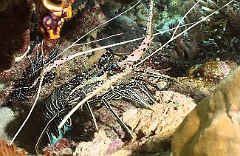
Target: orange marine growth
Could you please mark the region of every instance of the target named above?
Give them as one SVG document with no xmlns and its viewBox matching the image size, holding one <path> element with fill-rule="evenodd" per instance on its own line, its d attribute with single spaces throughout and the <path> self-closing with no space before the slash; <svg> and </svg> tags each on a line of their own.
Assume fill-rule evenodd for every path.
<svg viewBox="0 0 240 156">
<path fill-rule="evenodd" d="M 16 145 L 9 146 L 5 140 L 0 140 L 0 156 L 26 156 L 26 153 L 24 149 L 23 149 L 20 151 L 18 151 Z"/>
<path fill-rule="evenodd" d="M 63 3 L 56 4 L 50 1 L 45 0 L 41 0 L 43 1 L 37 6 L 38 22 L 39 28 L 40 30 L 43 34 L 46 40 L 47 39 L 58 39 L 60 36 L 60 32 L 62 27 L 65 20 L 66 19 L 68 19 L 72 17 L 72 9 L 71 5 L 70 5 L 65 8 Z"/>
</svg>

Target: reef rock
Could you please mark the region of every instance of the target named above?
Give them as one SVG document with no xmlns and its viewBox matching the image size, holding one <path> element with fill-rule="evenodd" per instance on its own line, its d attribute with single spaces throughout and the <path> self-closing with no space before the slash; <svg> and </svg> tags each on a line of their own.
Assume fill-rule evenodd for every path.
<svg viewBox="0 0 240 156">
<path fill-rule="evenodd" d="M 164 133 L 169 132 L 169 136 L 171 136 L 171 132 L 175 131 L 178 126 L 183 120 L 188 113 L 195 108 L 196 105 L 191 98 L 188 98 L 184 95 L 180 94 L 176 92 L 168 91 L 158 91 L 155 96 L 156 98 L 157 103 L 156 104 L 151 106 L 152 110 L 144 109 L 131 109 L 124 113 L 122 117 L 124 122 L 132 129 L 136 138 L 140 138 L 144 137 L 151 136 L 154 134 Z"/>
<path fill-rule="evenodd" d="M 92 155 L 97 156 L 102 156 L 106 155 L 108 149 L 111 142 L 110 138 L 108 138 L 103 130 L 99 130 L 99 132 L 97 134 L 95 139 L 91 142 L 80 142 L 78 146 L 76 148 L 75 153 L 74 151 L 73 156 L 88 156 Z"/>
<path fill-rule="evenodd" d="M 207 97 L 191 112 L 187 116 L 175 132 L 172 139 L 172 152 L 173 156 L 184 156 L 189 155 L 193 156 L 198 155 L 204 155 L 219 156 L 224 155 L 233 156 L 240 155 L 240 102 L 239 98 L 240 92 L 240 67 L 234 71 L 225 79 L 218 85 L 211 95 Z"/>
<path fill-rule="evenodd" d="M 125 155 L 123 156 L 152 154 L 159 155 L 169 155 L 169 151 L 171 142 L 171 138 L 173 134 L 176 129 L 181 123 L 187 114 L 194 109 L 196 105 L 191 98 L 186 97 L 186 96 L 176 92 L 168 91 L 158 91 L 155 96 L 156 100 L 156 104 L 151 106 L 152 110 L 144 109 L 132 109 L 127 111 L 123 113 L 122 119 L 132 130 L 134 137 L 135 137 L 130 143 L 114 153 L 112 156 L 117 156 Z"/>
<path fill-rule="evenodd" d="M 120 139 L 113 139 L 112 137 L 107 137 L 104 130 L 100 129 L 96 136 L 92 141 L 84 142 L 80 142 L 76 148 L 75 152 L 72 154 L 75 156 L 87 156 L 91 155 L 98 156 L 106 155 L 111 156 L 121 156 L 144 155 L 154 155 L 169 156 L 170 152 L 171 144 L 171 138 L 173 134 L 176 129 L 181 123 L 187 114 L 194 109 L 196 105 L 191 98 L 185 96 L 179 93 L 171 91 L 157 91 L 155 96 L 156 102 L 154 105 L 151 105 L 152 110 L 145 109 L 141 108 L 133 108 L 123 113 L 121 117 L 125 124 L 129 126 L 135 138 L 130 141 L 126 141 L 124 142 Z M 111 133 L 107 133 L 108 136 L 111 136 Z"/>
</svg>

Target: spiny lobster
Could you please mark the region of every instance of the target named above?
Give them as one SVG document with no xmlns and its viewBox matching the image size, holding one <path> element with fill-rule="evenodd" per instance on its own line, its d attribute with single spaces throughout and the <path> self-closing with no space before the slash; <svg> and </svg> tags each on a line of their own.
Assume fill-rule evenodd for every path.
<svg viewBox="0 0 240 156">
<path fill-rule="evenodd" d="M 151 109 L 149 102 L 142 98 L 134 88 L 137 87 L 149 98 L 152 103 L 154 99 L 143 84 L 136 82 L 124 83 L 124 79 L 130 77 L 141 64 L 161 50 L 172 41 L 198 24 L 204 21 L 215 13 L 214 12 L 203 18 L 199 22 L 194 23 L 181 33 L 175 35 L 176 31 L 180 26 L 181 20 L 177 27 L 172 30 L 175 30 L 171 39 L 158 49 L 140 61 L 140 60 L 147 50 L 153 38 L 157 34 L 153 34 L 153 19 L 154 1 L 151 0 L 150 4 L 148 24 L 146 36 L 138 48 L 128 55 L 126 59 L 115 63 L 111 62 L 112 53 L 107 53 L 102 56 L 97 65 L 88 70 L 77 75 L 67 83 L 62 85 L 51 93 L 47 99 L 44 114 L 46 122 L 46 126 L 38 140 L 36 147 L 36 151 L 38 154 L 38 146 L 45 132 L 46 132 L 51 143 L 58 141 L 71 125 L 71 115 L 80 108 L 85 107 L 87 108 L 91 115 L 94 123 L 97 129 L 96 120 L 91 109 L 91 105 L 97 102 L 101 102 L 110 110 L 120 123 L 125 130 L 132 136 L 131 131 L 113 110 L 107 100 L 119 98 L 119 97 L 129 99 L 138 103 L 146 108 Z M 82 54 L 80 53 L 58 60 L 54 60 L 60 55 L 55 53 L 50 60 L 43 60 L 42 56 L 33 60 L 37 62 L 41 62 L 38 66 L 29 68 L 29 70 L 35 71 L 38 71 L 39 75 L 30 85 L 26 87 L 23 85 L 18 91 L 16 90 L 15 94 L 17 98 L 21 97 L 21 91 L 25 89 L 35 87 L 34 90 L 37 90 L 37 95 L 35 101 L 29 114 L 17 133 L 13 138 L 10 144 L 11 145 L 23 126 L 24 126 L 37 102 L 40 92 L 41 86 L 45 83 L 44 78 L 46 74 L 53 68 Z M 63 51 L 62 53 L 73 46 L 86 35 L 84 35 Z M 119 45 L 134 41 L 134 40 L 114 44 L 110 46 Z M 232 0 L 220 8 L 220 9 L 233 2 L 235 0 Z M 185 15 L 182 20 L 192 10 L 190 9 Z M 84 53 L 87 53 L 96 50 L 95 48 L 91 50 Z M 111 46 L 100 47 L 103 48 L 107 48 Z M 119 87 L 112 88 L 112 86 L 117 86 Z M 34 74 L 29 77 L 35 77 Z M 138 1 L 133 7 L 137 5 Z M 26 71 L 26 73 L 32 73 L 27 71 Z M 200 2 L 199 0 L 196 4 Z"/>
</svg>

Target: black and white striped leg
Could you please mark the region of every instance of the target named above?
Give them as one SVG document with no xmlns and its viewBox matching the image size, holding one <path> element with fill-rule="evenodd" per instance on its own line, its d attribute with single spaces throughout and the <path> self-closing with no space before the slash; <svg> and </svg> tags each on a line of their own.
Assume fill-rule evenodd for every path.
<svg viewBox="0 0 240 156">
<path fill-rule="evenodd" d="M 102 102 L 106 107 L 106 108 L 110 110 L 117 119 L 118 121 L 121 125 L 121 127 L 122 125 L 124 129 L 130 134 L 131 138 L 135 138 L 134 137 L 131 131 L 128 127 L 120 118 L 112 108 L 110 104 L 108 102 L 103 96 L 101 100 Z"/>
<path fill-rule="evenodd" d="M 90 105 L 90 102 L 87 102 L 86 104 L 86 108 L 87 108 L 91 116 L 94 123 L 95 128 L 97 132 L 99 130 L 97 124 L 96 119 L 93 113 L 92 109 Z"/>
</svg>

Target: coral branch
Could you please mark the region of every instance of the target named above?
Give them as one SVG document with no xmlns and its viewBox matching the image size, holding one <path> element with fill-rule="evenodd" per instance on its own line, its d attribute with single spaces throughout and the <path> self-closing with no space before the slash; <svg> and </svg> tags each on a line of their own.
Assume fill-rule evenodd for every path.
<svg viewBox="0 0 240 156">
<path fill-rule="evenodd" d="M 12 144 L 14 145 L 9 146 L 6 141 L 7 140 L 0 140 L 0 156 L 26 156 L 26 153 L 24 149 L 23 149 L 20 151 L 18 151 L 16 145 Z"/>
</svg>

